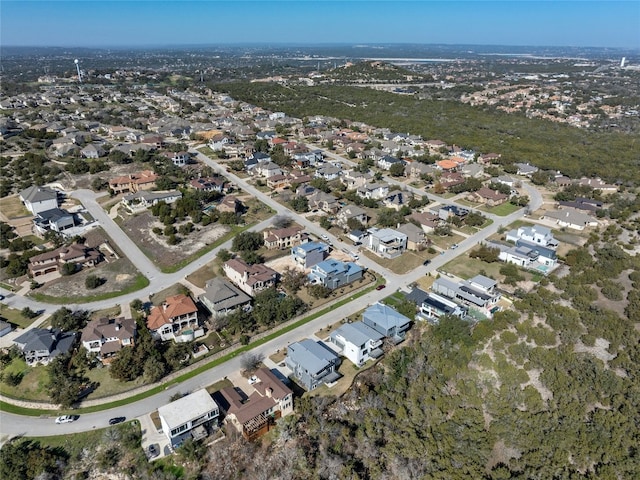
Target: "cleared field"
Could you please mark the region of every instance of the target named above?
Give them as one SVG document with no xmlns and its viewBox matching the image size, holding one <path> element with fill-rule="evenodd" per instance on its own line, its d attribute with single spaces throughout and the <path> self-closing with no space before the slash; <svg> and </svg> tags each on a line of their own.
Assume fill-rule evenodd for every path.
<svg viewBox="0 0 640 480">
<path fill-rule="evenodd" d="M 0 199 L 0 214 L 8 219 L 12 219 L 31 215 L 17 195 L 6 197 Z"/>
</svg>

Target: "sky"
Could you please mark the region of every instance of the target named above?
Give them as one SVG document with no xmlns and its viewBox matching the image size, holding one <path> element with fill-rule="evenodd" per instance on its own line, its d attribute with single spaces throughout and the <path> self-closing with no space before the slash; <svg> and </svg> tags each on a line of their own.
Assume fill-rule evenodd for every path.
<svg viewBox="0 0 640 480">
<path fill-rule="evenodd" d="M 522 0 L 496 1 L 473 0 L 465 1 L 374 1 L 301 0 L 279 1 L 220 1 L 88 0 L 66 1 L 38 0 L 0 0 L 0 44 L 5 46 L 136 47 L 254 43 L 264 44 L 375 43 L 399 43 L 484 45 L 640 48 L 640 0 L 614 1 L 549 0 L 527 1 Z"/>
</svg>

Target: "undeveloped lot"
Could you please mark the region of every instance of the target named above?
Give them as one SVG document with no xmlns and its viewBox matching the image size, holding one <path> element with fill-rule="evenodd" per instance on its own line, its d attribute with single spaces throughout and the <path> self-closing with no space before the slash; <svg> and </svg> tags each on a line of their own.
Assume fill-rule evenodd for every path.
<svg viewBox="0 0 640 480">
<path fill-rule="evenodd" d="M 195 253 L 213 243 L 230 231 L 229 227 L 216 224 L 211 224 L 205 227 L 196 224 L 194 231 L 186 236 L 178 235 L 183 240 L 174 246 L 167 243 L 167 237 L 155 234 L 152 228 L 157 227 L 163 230 L 165 226 L 147 211 L 133 216 L 126 216 L 120 225 L 125 232 L 151 260 L 161 268 L 170 267 L 185 260 Z"/>
</svg>

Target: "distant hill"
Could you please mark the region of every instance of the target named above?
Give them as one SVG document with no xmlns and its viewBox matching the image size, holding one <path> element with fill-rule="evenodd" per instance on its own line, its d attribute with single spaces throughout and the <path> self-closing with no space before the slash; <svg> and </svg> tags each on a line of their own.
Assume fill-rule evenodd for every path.
<svg viewBox="0 0 640 480">
<path fill-rule="evenodd" d="M 339 66 L 323 73 L 327 77 L 341 83 L 351 83 L 355 82 L 368 83 L 422 82 L 431 80 L 431 77 L 416 73 L 401 67 L 396 66 L 382 61 L 375 60 L 373 61 L 365 61 L 354 63 L 347 63 L 343 66 Z"/>
</svg>

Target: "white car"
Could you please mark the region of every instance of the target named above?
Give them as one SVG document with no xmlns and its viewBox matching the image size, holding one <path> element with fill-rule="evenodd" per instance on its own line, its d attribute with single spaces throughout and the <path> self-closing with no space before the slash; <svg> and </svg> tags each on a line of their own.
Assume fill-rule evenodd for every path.
<svg viewBox="0 0 640 480">
<path fill-rule="evenodd" d="M 321 237 L 323 240 L 328 241 L 329 241 L 329 237 L 325 234 L 322 234 Z"/>
<path fill-rule="evenodd" d="M 251 385 L 258 383 L 259 379 L 255 376 L 251 376 L 248 380 L 248 383 Z"/>
<path fill-rule="evenodd" d="M 78 416 L 72 415 L 64 415 L 56 418 L 55 423 L 58 424 L 69 423 L 74 421 L 77 420 Z"/>
</svg>

